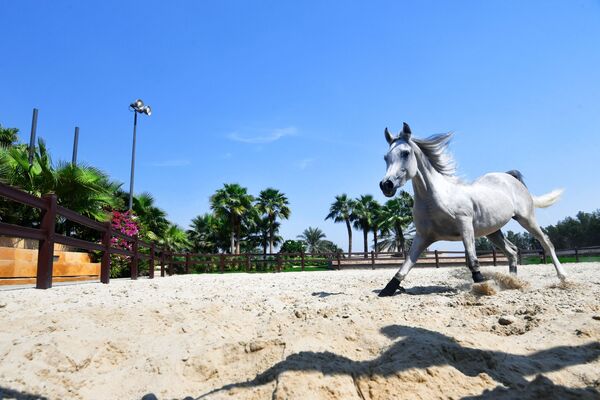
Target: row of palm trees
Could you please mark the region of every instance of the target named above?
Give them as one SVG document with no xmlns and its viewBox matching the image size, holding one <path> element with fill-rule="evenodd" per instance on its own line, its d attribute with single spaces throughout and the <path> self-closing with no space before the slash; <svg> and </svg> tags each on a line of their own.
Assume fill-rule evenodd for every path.
<svg viewBox="0 0 600 400">
<path fill-rule="evenodd" d="M 215 253 L 221 251 L 227 251 L 234 255 L 243 252 L 254 252 L 258 248 L 262 248 L 262 253 L 273 253 L 274 247 L 283 241 L 279 234 L 280 220 L 289 219 L 291 212 L 288 198 L 277 189 L 269 188 L 262 190 L 257 197 L 249 194 L 247 189 L 236 183 L 230 183 L 217 190 L 210 198 L 210 207 L 212 212 L 200 215 L 193 219 L 188 234 L 192 248 L 195 252 L 208 253 Z"/>
<path fill-rule="evenodd" d="M 354 228 L 362 231 L 365 257 L 368 250 L 368 233 L 373 232 L 373 246 L 376 251 L 395 251 L 404 254 L 411 231 L 413 199 L 406 191 L 401 191 L 398 196 L 387 201 L 382 205 L 374 199 L 372 195 L 362 195 L 355 199 L 349 198 L 346 193 L 335 197 L 335 201 L 331 204 L 329 213 L 324 220 L 330 219 L 337 223 L 345 223 L 348 235 L 348 254 L 352 254 L 352 236 Z"/>
</svg>

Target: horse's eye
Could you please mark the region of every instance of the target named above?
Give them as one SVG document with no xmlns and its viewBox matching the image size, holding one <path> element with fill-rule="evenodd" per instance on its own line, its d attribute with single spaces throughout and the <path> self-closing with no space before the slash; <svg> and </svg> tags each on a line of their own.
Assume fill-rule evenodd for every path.
<svg viewBox="0 0 600 400">
<path fill-rule="evenodd" d="M 409 156 L 410 152 L 408 151 L 402 151 L 401 153 L 401 157 L 403 158 L 407 158 Z"/>
</svg>

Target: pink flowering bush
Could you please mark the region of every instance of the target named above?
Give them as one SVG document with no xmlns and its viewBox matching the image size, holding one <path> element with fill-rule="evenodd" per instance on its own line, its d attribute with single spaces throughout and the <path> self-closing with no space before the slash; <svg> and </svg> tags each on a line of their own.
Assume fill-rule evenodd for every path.
<svg viewBox="0 0 600 400">
<path fill-rule="evenodd" d="M 132 211 L 120 212 L 115 210 L 112 213 L 111 225 L 113 230 L 129 236 L 134 237 L 139 234 L 140 228 L 138 224 L 135 220 L 135 216 Z M 111 277 L 113 278 L 130 276 L 130 257 L 113 254 L 111 257 Z M 113 237 L 111 240 L 111 244 L 113 247 L 131 251 L 133 247 L 133 243 L 117 237 Z"/>
<path fill-rule="evenodd" d="M 117 231 L 124 234 L 128 236 L 135 237 L 139 232 L 139 225 L 135 222 L 133 212 L 129 210 L 125 212 L 113 211 L 113 215 L 111 223 L 113 231 Z M 130 250 L 132 249 L 132 244 L 129 242 L 121 238 L 113 237 L 111 243 L 114 247 L 118 247 L 123 249 Z"/>
</svg>

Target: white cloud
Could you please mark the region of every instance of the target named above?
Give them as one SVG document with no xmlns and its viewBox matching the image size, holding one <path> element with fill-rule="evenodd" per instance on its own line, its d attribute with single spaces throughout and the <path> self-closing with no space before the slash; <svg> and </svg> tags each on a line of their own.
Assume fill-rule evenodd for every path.
<svg viewBox="0 0 600 400">
<path fill-rule="evenodd" d="M 175 159 L 171 160 L 168 160 L 152 163 L 151 166 L 156 167 L 180 167 L 187 166 L 191 164 L 191 161 L 186 159 Z"/>
<path fill-rule="evenodd" d="M 297 162 L 296 165 L 300 170 L 303 170 L 307 168 L 314 163 L 314 159 L 310 158 L 305 158 L 307 159 L 303 159 Z"/>
<path fill-rule="evenodd" d="M 297 134 L 297 129 L 292 126 L 291 127 L 279 128 L 274 129 L 270 131 L 264 131 L 252 136 L 248 135 L 243 135 L 238 132 L 233 132 L 226 136 L 231 140 L 243 143 L 252 144 L 264 144 L 271 143 L 280 139 L 287 136 L 293 136 Z"/>
</svg>

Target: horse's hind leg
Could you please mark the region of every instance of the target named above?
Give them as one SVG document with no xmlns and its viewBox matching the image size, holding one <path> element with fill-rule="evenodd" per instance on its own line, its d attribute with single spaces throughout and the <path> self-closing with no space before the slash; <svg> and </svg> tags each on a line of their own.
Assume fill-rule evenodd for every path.
<svg viewBox="0 0 600 400">
<path fill-rule="evenodd" d="M 509 263 L 509 272 L 517 275 L 517 269 L 518 251 L 516 246 L 507 239 L 504 235 L 501 230 L 499 230 L 487 236 L 487 238 L 503 252 L 507 256 Z"/>
<path fill-rule="evenodd" d="M 534 217 L 535 216 L 525 217 L 519 216 L 515 218 L 520 225 L 524 228 L 533 236 L 539 241 L 546 252 L 550 254 L 559 279 L 564 280 L 566 279 L 566 274 L 559 261 L 556 255 L 554 247 L 545 233 L 542 231 Z"/>
</svg>

